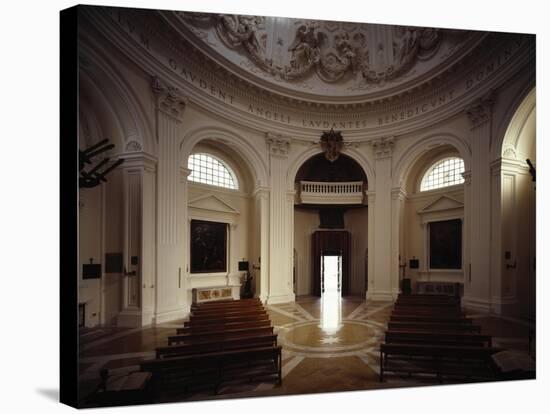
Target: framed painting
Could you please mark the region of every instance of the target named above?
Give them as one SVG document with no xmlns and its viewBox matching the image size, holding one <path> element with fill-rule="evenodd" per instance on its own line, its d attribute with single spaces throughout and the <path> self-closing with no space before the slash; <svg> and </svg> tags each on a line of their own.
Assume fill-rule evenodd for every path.
<svg viewBox="0 0 550 414">
<path fill-rule="evenodd" d="M 227 223 L 214 222 L 199 220 L 191 220 L 190 241 L 191 273 L 218 273 L 227 271 Z"/>
</svg>

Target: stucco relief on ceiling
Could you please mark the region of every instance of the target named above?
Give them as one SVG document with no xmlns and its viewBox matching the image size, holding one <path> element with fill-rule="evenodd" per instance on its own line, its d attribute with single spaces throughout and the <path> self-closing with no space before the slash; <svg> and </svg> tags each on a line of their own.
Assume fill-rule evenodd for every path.
<svg viewBox="0 0 550 414">
<path fill-rule="evenodd" d="M 337 95 L 364 93 L 371 89 L 379 89 L 391 84 L 421 75 L 444 63 L 469 36 L 470 32 L 433 28 L 306 20 L 273 17 L 180 12 L 175 12 L 179 20 L 200 40 L 227 59 L 257 76 L 296 88 L 309 89 L 313 92 L 326 93 L 327 89 L 333 89 Z"/>
</svg>

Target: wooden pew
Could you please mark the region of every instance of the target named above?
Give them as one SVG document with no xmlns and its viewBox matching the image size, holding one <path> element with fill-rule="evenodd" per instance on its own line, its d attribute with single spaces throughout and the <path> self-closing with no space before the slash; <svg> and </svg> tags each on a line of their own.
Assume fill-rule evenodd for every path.
<svg viewBox="0 0 550 414">
<path fill-rule="evenodd" d="M 454 301 L 437 301 L 431 302 L 433 301 L 417 300 L 413 301 L 403 300 L 396 300 L 393 305 L 400 306 L 420 306 L 443 307 L 461 307 L 461 303 Z"/>
<path fill-rule="evenodd" d="M 204 339 L 202 340 L 192 339 L 183 344 L 160 347 L 156 348 L 156 358 L 163 358 L 213 352 L 236 350 L 242 350 L 250 348 L 277 346 L 277 334 L 258 334 L 252 337 L 248 336 L 225 338 L 221 339 L 217 338 Z"/>
<path fill-rule="evenodd" d="M 268 315 L 256 315 L 254 316 L 245 316 L 222 318 L 224 317 L 214 318 L 210 318 L 200 319 L 192 318 L 188 321 L 184 322 L 184 326 L 196 326 L 219 325 L 225 325 L 237 323 L 256 322 L 265 321 L 269 321 Z"/>
<path fill-rule="evenodd" d="M 276 379 L 278 384 L 282 382 L 281 363 L 281 346 L 275 346 L 196 354 L 170 358 L 144 361 L 140 364 L 141 370 L 153 373 L 152 388 L 156 398 L 165 401 L 172 396 L 180 396 L 193 389 L 212 389 L 217 394 L 221 386 L 227 383 L 247 381 L 260 378 L 271 379 Z"/>
<path fill-rule="evenodd" d="M 441 316 L 435 315 L 417 315 L 397 314 L 393 314 L 389 317 L 391 322 L 415 322 L 448 323 L 453 323 L 472 324 L 473 322 L 472 318 L 467 318 L 461 315 L 445 315 Z"/>
<path fill-rule="evenodd" d="M 460 299 L 459 297 L 443 295 L 399 295 L 396 300 L 398 302 L 416 302 L 437 303 L 460 303 Z"/>
<path fill-rule="evenodd" d="M 256 307 L 247 307 L 240 309 L 225 309 L 227 308 L 219 309 L 199 309 L 193 310 L 190 314 L 190 316 L 219 315 L 225 315 L 246 314 L 261 313 L 265 313 L 266 311 L 261 305 Z"/>
<path fill-rule="evenodd" d="M 189 317 L 190 321 L 196 320 L 197 321 L 201 320 L 220 319 L 220 320 L 227 319 L 250 318 L 262 317 L 267 317 L 267 313 L 264 309 L 252 312 L 242 312 L 222 313 L 224 312 L 198 314 L 192 313 Z"/>
<path fill-rule="evenodd" d="M 492 347 L 492 337 L 489 335 L 484 335 L 476 333 L 462 332 L 429 332 L 398 330 L 388 330 L 385 334 L 385 343 L 417 343 L 450 345 L 476 346 L 481 347 L 485 346 Z"/>
<path fill-rule="evenodd" d="M 448 323 L 426 322 L 392 322 L 390 321 L 387 326 L 390 330 L 426 331 L 439 332 L 446 332 L 450 331 L 455 332 L 465 332 L 480 333 L 481 329 L 480 326 L 469 323 Z"/>
<path fill-rule="evenodd" d="M 243 337 L 267 334 L 273 334 L 274 330 L 272 326 L 267 327 L 262 327 L 238 329 L 229 329 L 220 331 L 190 332 L 185 333 L 168 337 L 168 345 L 180 344 L 196 340 L 206 340 L 215 338 L 219 339 L 223 339 L 235 337 Z"/>
<path fill-rule="evenodd" d="M 414 373 L 435 375 L 440 382 L 445 378 L 487 380 L 495 379 L 495 374 L 490 363 L 490 356 L 494 353 L 501 351 L 501 348 L 486 347 L 445 346 L 441 345 L 409 344 L 382 343 L 380 347 L 380 373 L 379 378 L 382 383 L 386 372 L 405 373 L 410 375 Z"/>
<path fill-rule="evenodd" d="M 263 327 L 271 327 L 271 321 L 268 319 L 259 320 L 240 322 L 226 323 L 195 325 L 186 325 L 182 328 L 177 329 L 177 334 L 181 334 L 193 332 L 195 333 L 214 332 L 218 332 L 223 330 L 240 329 L 245 329 Z"/>
<path fill-rule="evenodd" d="M 463 316 L 466 314 L 460 310 L 437 310 L 414 308 L 395 308 L 392 312 L 393 315 L 413 315 L 420 316 L 424 315 L 453 316 Z"/>
</svg>

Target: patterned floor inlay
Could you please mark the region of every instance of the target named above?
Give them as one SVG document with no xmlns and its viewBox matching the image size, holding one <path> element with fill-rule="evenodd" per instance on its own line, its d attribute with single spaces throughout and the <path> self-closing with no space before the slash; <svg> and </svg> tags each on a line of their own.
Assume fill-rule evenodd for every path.
<svg viewBox="0 0 550 414">
<path fill-rule="evenodd" d="M 193 400 L 338 391 L 424 385 L 433 383 L 433 379 L 414 378 L 390 376 L 381 384 L 378 379 L 380 358 L 379 349 L 394 304 L 390 302 L 375 302 L 358 298 L 342 298 L 332 304 L 314 297 L 303 297 L 298 302 L 265 306 L 282 346 L 282 386 L 267 382 L 226 386 L 217 397 L 209 393 L 202 393 L 190 396 L 186 400 Z M 133 370 L 138 370 L 140 360 L 154 358 L 155 347 L 167 345 L 167 336 L 175 333 L 176 328 L 184 325 L 182 320 L 154 327 L 130 329 L 107 327 L 82 330 L 80 336 L 80 385 L 83 396 L 94 390 L 99 382 L 99 373 L 102 368 L 107 368 L 120 375 Z M 531 325 L 523 321 L 471 312 L 476 322 L 482 326 L 482 332 L 493 335 L 495 345 L 511 349 L 524 350 L 528 348 L 528 336 Z"/>
</svg>

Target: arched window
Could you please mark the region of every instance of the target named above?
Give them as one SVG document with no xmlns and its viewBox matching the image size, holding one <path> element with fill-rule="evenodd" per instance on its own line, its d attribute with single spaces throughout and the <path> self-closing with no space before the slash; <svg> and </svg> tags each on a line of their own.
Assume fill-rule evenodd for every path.
<svg viewBox="0 0 550 414">
<path fill-rule="evenodd" d="M 464 172 L 464 162 L 461 158 L 455 157 L 449 157 L 438 161 L 427 170 L 421 182 L 420 191 L 426 191 L 449 186 L 461 184 L 465 181 L 461 174 Z"/>
<path fill-rule="evenodd" d="M 230 168 L 221 160 L 211 155 L 204 153 L 197 153 L 191 155 L 188 159 L 188 168 L 193 171 L 188 178 L 191 181 L 201 183 L 232 189 L 238 189 L 238 182 L 236 176 Z"/>
</svg>

